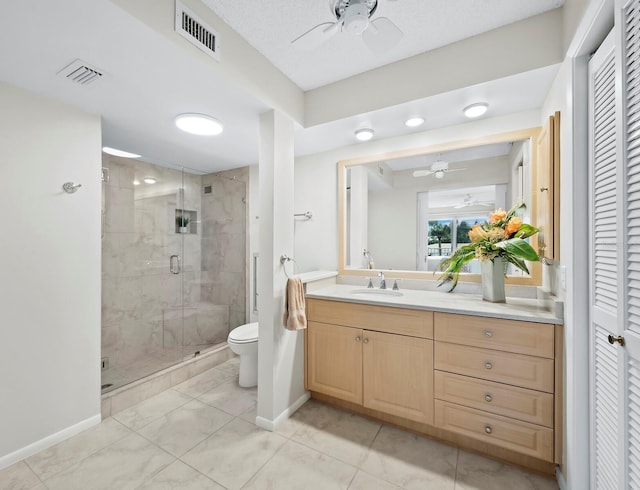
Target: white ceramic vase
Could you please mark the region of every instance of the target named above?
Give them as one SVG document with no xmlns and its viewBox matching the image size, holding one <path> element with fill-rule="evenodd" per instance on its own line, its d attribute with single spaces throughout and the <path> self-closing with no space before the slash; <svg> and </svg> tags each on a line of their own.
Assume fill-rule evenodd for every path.
<svg viewBox="0 0 640 490">
<path fill-rule="evenodd" d="M 505 286 L 504 282 L 505 276 L 505 264 L 501 257 L 497 257 L 492 260 L 486 260 L 481 262 L 482 288 L 482 299 L 489 302 L 498 303 L 502 303 L 506 302 L 505 293 Z"/>
</svg>

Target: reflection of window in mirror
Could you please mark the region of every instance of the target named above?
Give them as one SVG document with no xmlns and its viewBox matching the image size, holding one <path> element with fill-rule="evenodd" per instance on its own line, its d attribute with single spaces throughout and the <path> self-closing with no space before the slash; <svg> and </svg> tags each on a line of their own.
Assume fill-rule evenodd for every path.
<svg viewBox="0 0 640 490">
<path fill-rule="evenodd" d="M 450 255 L 461 246 L 470 242 L 468 232 L 474 224 L 480 224 L 488 220 L 490 213 L 497 207 L 504 207 L 508 185 L 504 184 L 422 192 L 418 193 L 418 223 L 419 251 L 417 259 L 416 269 L 423 271 L 438 271 L 440 262 L 444 258 Z M 480 273 L 480 265 L 478 261 L 474 260 L 465 265 L 463 272 Z"/>
</svg>

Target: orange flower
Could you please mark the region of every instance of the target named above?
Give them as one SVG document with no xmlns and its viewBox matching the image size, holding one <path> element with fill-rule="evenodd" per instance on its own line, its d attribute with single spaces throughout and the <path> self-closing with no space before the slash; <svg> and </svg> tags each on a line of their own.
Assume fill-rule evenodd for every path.
<svg viewBox="0 0 640 490">
<path fill-rule="evenodd" d="M 512 217 L 507 224 L 505 228 L 505 230 L 509 236 L 515 233 L 519 230 L 522 225 L 522 221 L 521 218 L 517 217 Z"/>
<path fill-rule="evenodd" d="M 472 228 L 468 233 L 468 235 L 470 239 L 473 243 L 478 242 L 484 239 L 486 239 L 487 235 L 487 233 L 481 226 L 481 225 L 476 224 L 472 226 Z"/>
<path fill-rule="evenodd" d="M 492 213 L 491 212 L 490 219 L 490 223 L 494 223 L 501 220 L 505 218 L 507 214 L 508 213 L 501 208 L 500 208 Z"/>
</svg>

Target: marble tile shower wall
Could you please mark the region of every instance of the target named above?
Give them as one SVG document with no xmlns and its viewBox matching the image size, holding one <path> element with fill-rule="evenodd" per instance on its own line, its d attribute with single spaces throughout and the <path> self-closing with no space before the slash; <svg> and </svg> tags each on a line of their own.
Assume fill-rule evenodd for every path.
<svg viewBox="0 0 640 490">
<path fill-rule="evenodd" d="M 215 261 L 204 257 L 210 254 L 207 242 L 217 238 L 203 234 L 207 221 L 215 222 L 225 219 L 226 215 L 217 218 L 215 211 L 203 209 L 202 176 L 185 173 L 183 185 L 181 171 L 104 155 L 103 166 L 109 169 L 109 182 L 103 185 L 103 248 L 102 281 L 103 290 L 102 313 L 102 355 L 109 357 L 111 368 L 122 369 L 135 363 L 144 362 L 145 357 L 162 357 L 169 363 L 182 359 L 182 345 L 186 346 L 185 353 L 225 340 L 228 332 L 231 311 L 239 305 L 227 295 L 210 293 L 210 282 L 203 283 L 202 264 Z M 175 234 L 175 210 L 178 206 L 177 189 L 184 185 L 184 208 L 198 213 L 197 234 Z M 182 275 L 172 274 L 169 269 L 169 257 L 176 254 L 182 257 Z M 157 182 L 152 185 L 142 183 L 143 177 L 154 177 Z M 141 181 L 141 185 L 133 186 L 134 179 Z M 245 295 L 243 290 L 239 295 L 243 303 Z M 223 258 L 229 254 L 217 254 Z M 221 298 L 228 301 L 216 301 Z"/>
<path fill-rule="evenodd" d="M 247 257 L 247 231 L 248 195 L 247 190 L 250 170 L 244 168 L 202 176 L 202 187 L 211 186 L 211 194 L 203 194 L 202 225 L 202 249 L 207 252 L 202 254 L 202 300 L 212 304 L 229 305 L 229 328 L 232 329 L 246 322 L 246 297 L 248 269 Z"/>
</svg>

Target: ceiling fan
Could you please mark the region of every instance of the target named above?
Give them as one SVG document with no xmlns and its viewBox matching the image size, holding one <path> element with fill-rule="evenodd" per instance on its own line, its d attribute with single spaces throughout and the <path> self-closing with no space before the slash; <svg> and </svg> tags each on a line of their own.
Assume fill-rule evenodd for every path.
<svg viewBox="0 0 640 490">
<path fill-rule="evenodd" d="M 379 0 L 332 0 L 330 4 L 331 10 L 337 21 L 322 23 L 310 29 L 292 41 L 293 44 L 302 49 L 314 49 L 339 32 L 344 32 L 355 35 L 361 35 L 363 41 L 368 48 L 375 53 L 383 52 L 394 47 L 403 36 L 403 32 L 390 20 L 385 17 L 371 18 L 377 9 Z"/>
<path fill-rule="evenodd" d="M 465 168 L 453 169 L 448 168 L 449 163 L 442 160 L 438 160 L 432 164 L 429 170 L 425 169 L 420 170 L 416 170 L 412 173 L 414 177 L 420 177 L 432 175 L 436 178 L 440 179 L 444 178 L 445 173 L 458 171 L 465 170 Z"/>
<path fill-rule="evenodd" d="M 462 202 L 453 206 L 453 208 L 458 209 L 466 207 L 475 206 L 492 206 L 495 204 L 490 201 L 479 201 L 473 198 L 471 194 L 467 194 Z"/>
</svg>

